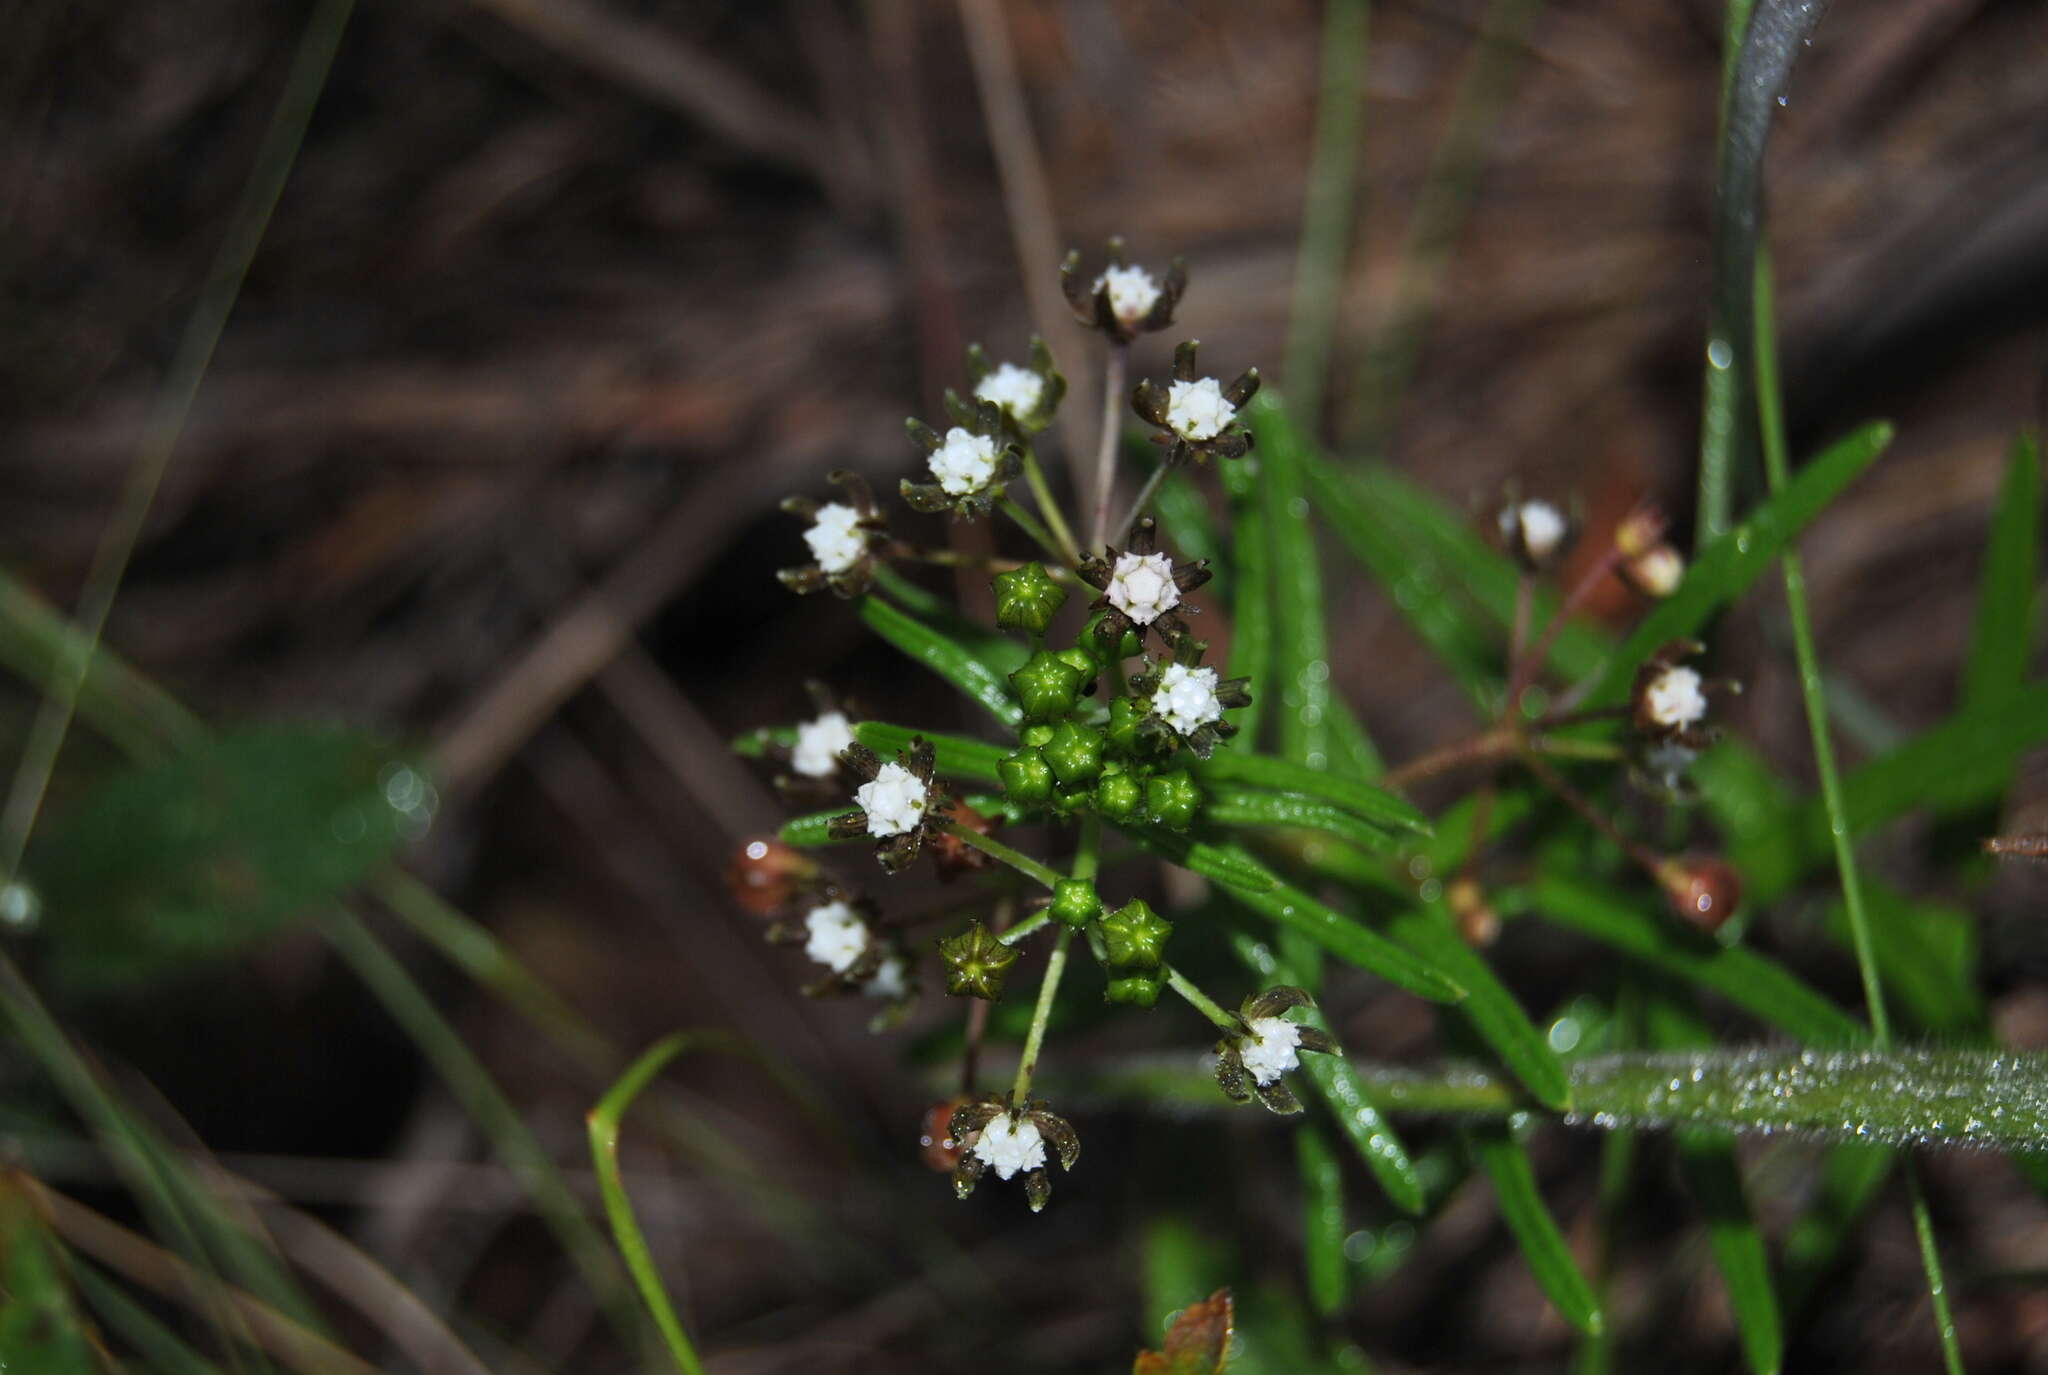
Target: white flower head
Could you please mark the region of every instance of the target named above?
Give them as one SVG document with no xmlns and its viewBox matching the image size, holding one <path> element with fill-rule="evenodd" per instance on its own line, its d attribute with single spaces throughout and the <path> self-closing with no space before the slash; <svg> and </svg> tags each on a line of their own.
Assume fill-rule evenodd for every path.
<svg viewBox="0 0 2048 1375">
<path fill-rule="evenodd" d="M 1501 511 L 1499 518 L 1502 540 L 1513 547 L 1518 545 L 1536 564 L 1544 563 L 1560 550 L 1569 529 L 1568 520 L 1553 504 L 1539 500 L 1527 500 L 1509 505 Z"/>
<path fill-rule="evenodd" d="M 902 764 L 891 762 L 882 765 L 873 780 L 862 785 L 856 792 L 855 802 L 866 813 L 868 832 L 878 838 L 886 838 L 912 831 L 923 818 L 927 800 L 927 785 Z"/>
<path fill-rule="evenodd" d="M 1193 668 L 1174 662 L 1164 669 L 1152 698 L 1151 709 L 1181 736 L 1188 736 L 1202 726 L 1222 718 L 1223 706 L 1217 695 L 1218 677 L 1215 669 L 1207 667 Z"/>
<path fill-rule="evenodd" d="M 1022 419 L 1036 413 L 1044 395 L 1045 381 L 1037 372 L 1005 361 L 980 381 L 974 389 L 975 399 L 993 402 L 1014 418 Z"/>
<path fill-rule="evenodd" d="M 1148 315 L 1160 298 L 1163 289 L 1157 279 L 1141 267 L 1111 266 L 1099 275 L 1090 291 L 1100 294 L 1106 287 L 1112 311 L 1127 326 L 1134 325 Z"/>
<path fill-rule="evenodd" d="M 1119 556 L 1112 570 L 1106 593 L 1109 604 L 1139 626 L 1149 625 L 1180 603 L 1180 591 L 1175 583 L 1172 560 L 1163 554 L 1126 553 Z"/>
<path fill-rule="evenodd" d="M 1647 595 L 1660 599 L 1671 596 L 1682 582 L 1686 569 L 1684 557 L 1669 543 L 1660 543 L 1629 560 L 1624 566 L 1635 585 Z"/>
<path fill-rule="evenodd" d="M 830 778 L 839 768 L 838 754 L 855 741 L 849 721 L 842 712 L 828 711 L 812 721 L 800 723 L 797 727 L 797 739 L 791 755 L 791 766 L 797 773 L 814 778 Z"/>
<path fill-rule="evenodd" d="M 868 997 L 896 1001 L 906 998 L 910 993 L 908 964 L 901 956 L 892 954 L 883 959 L 873 975 L 861 986 L 861 992 Z"/>
<path fill-rule="evenodd" d="M 865 553 L 870 533 L 860 526 L 861 514 L 856 508 L 842 503 L 831 503 L 818 508 L 804 537 L 820 569 L 828 575 L 842 574 L 853 568 Z"/>
<path fill-rule="evenodd" d="M 1239 1044 L 1239 1052 L 1244 1068 L 1261 1088 L 1275 1083 L 1283 1073 L 1297 1068 L 1299 1064 L 1297 1050 L 1301 1041 L 1301 1030 L 1298 1025 L 1278 1016 L 1252 1018 L 1248 1023 L 1249 1033 Z"/>
<path fill-rule="evenodd" d="M 956 426 L 948 431 L 940 448 L 929 455 L 929 467 L 941 490 L 951 496 L 966 496 L 983 490 L 993 478 L 997 467 L 998 444 L 993 438 L 974 434 L 962 427 Z"/>
<path fill-rule="evenodd" d="M 867 925 L 847 902 L 833 901 L 811 909 L 804 918 L 807 935 L 804 951 L 807 957 L 830 968 L 834 973 L 842 973 L 853 966 L 865 953 L 869 939 Z"/>
<path fill-rule="evenodd" d="M 999 1179 L 1008 1180 L 1018 1173 L 1035 1170 L 1045 1165 L 1047 1157 L 1044 1140 L 1038 1126 L 1027 1118 L 1019 1118 L 1006 1111 L 988 1120 L 971 1150 L 974 1156 L 996 1172 Z"/>
<path fill-rule="evenodd" d="M 1193 443 L 1216 438 L 1236 417 L 1236 407 L 1227 399 L 1218 380 L 1209 376 L 1193 381 L 1174 380 L 1169 389 L 1167 407 L 1168 426 L 1179 436 Z"/>
<path fill-rule="evenodd" d="M 1708 709 L 1708 702 L 1703 690 L 1702 679 L 1697 671 L 1681 665 L 1664 668 L 1644 688 L 1643 709 L 1648 719 L 1657 726 L 1673 730 L 1680 730 L 1694 726 L 1704 719 Z"/>
</svg>

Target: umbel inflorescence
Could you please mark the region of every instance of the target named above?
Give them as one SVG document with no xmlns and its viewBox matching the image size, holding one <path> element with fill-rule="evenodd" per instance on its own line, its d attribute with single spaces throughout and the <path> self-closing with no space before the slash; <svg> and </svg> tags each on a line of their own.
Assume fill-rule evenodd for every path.
<svg viewBox="0 0 2048 1375">
<path fill-rule="evenodd" d="M 918 964 L 934 958 L 947 995 L 990 1003 L 1004 998 L 1025 957 L 1045 951 L 1031 1019 L 1008 1091 L 991 1091 L 976 1077 L 985 1015 L 970 1015 L 961 1096 L 934 1112 L 926 1142 L 965 1197 L 985 1174 L 1022 1179 L 1034 1211 L 1048 1199 L 1050 1162 L 1073 1169 L 1080 1144 L 1074 1127 L 1031 1093 L 1052 1009 L 1077 940 L 1100 968 L 1108 1002 L 1151 1009 L 1169 989 L 1213 1024 L 1215 1078 L 1226 1096 L 1288 1114 L 1302 1109 L 1286 1080 L 1304 1053 L 1342 1054 L 1327 1030 L 1294 1017 L 1314 1003 L 1296 986 L 1254 990 L 1232 1011 L 1200 990 L 1168 957 L 1176 923 L 1154 906 L 1138 869 L 1120 890 L 1104 876 L 1104 836 L 1116 837 L 1268 900 L 1260 910 L 1300 922 L 1315 905 L 1240 846 L 1233 825 L 1326 816 L 1329 803 L 1371 794 L 1406 812 L 1406 802 L 1361 784 L 1327 782 L 1269 756 L 1222 759 L 1258 686 L 1214 661 L 1197 631 L 1210 565 L 1177 550 L 1152 513 L 1161 478 L 1178 467 L 1250 463 L 1255 437 L 1244 413 L 1261 386 L 1256 368 L 1227 381 L 1202 373 L 1196 341 L 1179 343 L 1167 382 L 1140 381 L 1128 396 L 1130 411 L 1150 427 L 1160 458 L 1120 520 L 1110 520 L 1120 426 L 1105 421 L 1087 543 L 1056 499 L 1036 448 L 1068 390 L 1046 343 L 1034 338 L 1024 362 L 992 361 L 977 345 L 967 353 L 968 396 L 945 394 L 945 423 L 907 422 L 924 470 L 899 485 L 911 513 L 1008 522 L 1037 548 L 1028 560 L 923 546 L 893 524 L 862 477 L 834 472 L 837 500 L 789 499 L 811 558 L 780 575 L 790 589 L 852 598 L 876 632 L 965 690 L 1005 728 L 1000 745 L 874 722 L 818 689 L 812 718 L 754 743 L 785 767 L 777 782 L 790 801 L 822 809 L 786 827 L 784 841 L 752 843 L 734 870 L 735 889 L 750 908 L 778 917 L 770 938 L 797 945 L 823 972 L 805 992 L 879 1000 L 878 1027 L 894 1023 L 919 996 Z M 1644 667 L 1630 708 L 1525 721 L 1520 702 L 1549 641 L 1524 642 L 1520 612 L 1500 726 L 1453 762 L 1541 763 L 1550 729 L 1600 717 L 1630 717 L 1639 775 L 1674 790 L 1706 735 L 1707 699 L 1721 690 L 1683 662 L 1698 647 L 1674 644 Z M 1077 320 L 1102 334 L 1114 381 L 1134 340 L 1171 327 L 1188 278 L 1179 261 L 1159 275 L 1131 263 L 1113 240 L 1106 265 L 1092 275 L 1070 254 L 1060 278 Z M 927 913 L 885 914 L 875 895 L 784 842 L 865 844 L 886 876 L 929 861 L 942 879 L 968 878 L 973 895 Z M 1535 576 L 1559 566 L 1577 533 L 1575 520 L 1548 503 L 1510 499 L 1498 518 L 1499 545 L 1522 565 L 1524 603 Z M 989 579 L 996 632 L 966 628 L 896 567 L 917 562 L 978 571 Z M 1676 558 L 1653 515 L 1630 522 L 1594 568 L 1668 593 Z M 1703 925 L 1725 919 L 1731 890 L 1700 896 L 1707 865 L 1640 852 L 1658 882 Z M 1057 863 L 1014 848 L 999 832 L 1042 834 Z M 1409 988 L 1448 999 L 1456 988 L 1415 974 Z M 1459 915 L 1485 909 L 1467 881 Z M 1568 595 L 1550 634 L 1586 589 Z"/>
</svg>

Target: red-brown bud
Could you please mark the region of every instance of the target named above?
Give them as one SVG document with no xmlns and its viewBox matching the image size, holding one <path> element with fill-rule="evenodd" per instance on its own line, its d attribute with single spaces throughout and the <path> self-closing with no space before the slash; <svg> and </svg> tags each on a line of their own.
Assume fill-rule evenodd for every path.
<svg viewBox="0 0 2048 1375">
<path fill-rule="evenodd" d="M 1732 915 L 1741 901 L 1742 885 L 1740 873 L 1731 865 L 1715 856 L 1691 855 L 1667 861 L 1660 872 L 1660 878 L 1674 910 L 1686 922 L 1709 934 L 1718 930 Z"/>
<path fill-rule="evenodd" d="M 1498 938 L 1501 927 L 1499 916 L 1491 906 L 1478 882 L 1470 878 L 1460 877 L 1452 880 L 1445 888 L 1445 898 L 1460 934 L 1467 944 L 1477 948 L 1490 947 Z"/>
<path fill-rule="evenodd" d="M 949 881 L 961 875 L 988 867 L 993 862 L 989 856 L 950 833 L 934 829 L 925 842 L 933 857 L 936 872 L 942 881 Z M 981 814 L 958 800 L 952 800 L 948 814 L 950 819 L 980 835 L 990 835 L 995 828 L 995 820 Z"/>
<path fill-rule="evenodd" d="M 771 915 L 788 905 L 799 889 L 817 876 L 819 866 L 804 853 L 777 840 L 757 838 L 744 843 L 729 864 L 727 872 L 728 888 L 737 904 L 757 915 Z"/>
</svg>

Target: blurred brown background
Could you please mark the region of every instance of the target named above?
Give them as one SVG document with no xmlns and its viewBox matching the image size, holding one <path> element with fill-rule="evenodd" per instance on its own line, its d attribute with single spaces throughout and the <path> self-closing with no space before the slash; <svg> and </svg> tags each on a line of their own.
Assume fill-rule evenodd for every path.
<svg viewBox="0 0 2048 1375">
<path fill-rule="evenodd" d="M 401 726 L 436 752 L 445 802 L 416 865 L 627 1045 L 687 1024 L 734 1024 L 814 1082 L 845 1139 L 832 1149 L 741 1065 L 682 1070 L 706 1119 L 779 1169 L 827 1227 L 645 1161 L 651 1224 L 720 1372 L 1113 1369 L 1139 1335 L 1137 1241 L 1158 1203 L 1207 1192 L 1205 1224 L 1246 1243 L 1244 1283 L 1291 1284 L 1293 1205 L 1282 1136 L 1261 1120 L 1204 1118 L 1191 1151 L 1160 1121 L 1104 1111 L 1083 1126 L 1088 1162 L 1030 1226 L 1005 1192 L 957 1206 L 910 1150 L 927 1083 L 851 1009 L 796 999 L 799 968 L 721 893 L 732 842 L 780 815 L 761 778 L 722 748 L 740 730 L 805 715 L 809 675 L 905 718 L 959 727 L 958 706 L 867 643 L 843 604 L 789 597 L 772 571 L 802 558 L 797 525 L 773 506 L 844 465 L 889 486 L 917 460 L 902 417 L 932 412 L 971 338 L 1010 358 L 1042 327 L 1091 415 L 1093 341 L 1045 305 L 1058 252 L 1124 233 L 1140 262 L 1185 255 L 1194 279 L 1179 319 L 1225 376 L 1253 361 L 1285 389 L 1283 363 L 1316 91 L 1322 9 L 1297 3 L 633 3 L 629 0 L 362 1 L 174 459 L 108 629 L 108 643 L 212 718 L 329 715 Z M 1424 1 L 1373 6 L 1359 200 L 1319 422 L 1342 451 L 1378 453 L 1475 513 L 1511 478 L 1603 512 L 1649 494 L 1690 529 L 1719 64 L 1718 5 Z M 1806 543 L 1823 655 L 1867 713 L 1845 733 L 1852 756 L 1952 706 L 1982 534 L 2011 432 L 2041 415 L 2048 297 L 2048 10 L 2026 0 L 1837 0 L 1800 67 L 1772 144 L 1769 182 L 1796 447 L 1880 415 L 1900 424 L 1897 445 Z M 0 200 L 7 328 L 0 335 L 0 549 L 10 570 L 62 606 L 74 600 L 280 89 L 309 7 L 225 0 L 157 6 L 18 5 L 0 25 Z M 622 1368 L 488 1167 L 438 1191 L 421 1162 L 480 1159 L 480 1144 L 438 1084 L 313 943 L 290 942 L 141 1004 L 82 1011 L 103 1049 L 155 1083 L 208 1143 L 326 1206 L 437 1304 L 465 1303 L 572 1369 Z M 1569 1343 L 1477 1202 L 1390 1285 L 1354 1304 L 1345 1332 L 1389 1368 L 1558 1369 Z M 1377 589 L 1342 579 L 1338 679 L 1392 759 L 1463 731 L 1466 710 Z M 1795 1368 L 1915 1368 L 1933 1351 L 1901 1214 L 1888 1213 L 1795 1352 Z M 549 1141 L 574 1162 L 589 1090 L 470 987 L 420 963 Z M 1721 655 L 1751 682 L 1736 727 L 1801 771 L 1804 734 L 1774 595 L 1725 626 Z M 2044 1239 L 1984 1205 L 2013 1187 L 1997 1161 L 1960 1160 L 1933 1176 L 1964 1269 L 2048 1264 Z M 1732 1369 L 1735 1344 L 1717 1300 L 1672 1293 L 1645 1205 L 1636 1311 L 1665 1314 L 1664 1368 Z M 2048 1305 L 2025 1288 L 1963 1292 L 1975 1369 L 2048 1368 Z M 2038 1033 L 2039 889 L 1993 889 L 1987 973 L 2009 1014 Z M 1345 1038 L 1395 1058 L 1432 1053 L 1416 1006 L 1359 992 Z M 1045 192 L 992 150 L 987 100 L 1019 86 Z M 1589 1140 L 1545 1141 L 1566 1221 L 1591 1197 Z M 1537 1006 L 1572 987 L 1568 963 L 1518 952 Z M 1194 1031 L 1145 1025 L 1102 1044 L 1178 1045 Z M 81 738 L 54 801 L 107 756 Z M 32 699 L 10 685 L 2 718 L 16 740 Z M 1141 343 L 1135 372 L 1162 372 L 1171 339 Z"/>
</svg>

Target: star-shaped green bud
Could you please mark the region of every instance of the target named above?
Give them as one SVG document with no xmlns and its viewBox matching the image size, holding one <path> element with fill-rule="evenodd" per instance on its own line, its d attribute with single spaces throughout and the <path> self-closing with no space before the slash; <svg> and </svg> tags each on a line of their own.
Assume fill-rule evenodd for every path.
<svg viewBox="0 0 2048 1375">
<path fill-rule="evenodd" d="M 1108 980 L 1105 993 L 1106 1001 L 1149 1008 L 1155 1005 L 1165 982 L 1164 974 L 1157 970 L 1121 975 Z"/>
<path fill-rule="evenodd" d="M 1146 787 L 1146 805 L 1152 815 L 1174 829 L 1186 829 L 1195 819 L 1202 801 L 1202 792 L 1183 769 L 1149 778 Z"/>
<path fill-rule="evenodd" d="M 1106 772 L 1097 784 L 1094 801 L 1096 809 L 1110 819 L 1121 822 L 1131 821 L 1143 811 L 1145 786 L 1137 777 L 1127 772 L 1119 771 L 1114 773 Z"/>
<path fill-rule="evenodd" d="M 1053 652 L 1038 651 L 1011 675 L 1009 679 L 1027 720 L 1038 722 L 1054 721 L 1072 713 L 1078 703 L 1079 691 L 1089 675 Z"/>
<path fill-rule="evenodd" d="M 1084 927 L 1101 912 L 1102 904 L 1093 883 L 1082 879 L 1067 879 L 1055 882 L 1050 912 L 1055 919 L 1076 929 Z"/>
<path fill-rule="evenodd" d="M 1134 899 L 1101 919 L 1100 927 L 1109 961 L 1119 967 L 1150 970 L 1158 967 L 1162 959 L 1165 944 L 1173 926 L 1141 899 Z"/>
<path fill-rule="evenodd" d="M 1053 772 L 1037 749 L 1022 748 L 1007 755 L 997 763 L 997 771 L 1007 793 L 1013 800 L 1025 805 L 1040 805 L 1050 798 L 1054 783 Z"/>
<path fill-rule="evenodd" d="M 1069 788 L 1092 782 L 1101 771 L 1104 747 L 1101 731 L 1068 720 L 1057 727 L 1052 739 L 1042 748 L 1041 753 L 1061 784 Z"/>
<path fill-rule="evenodd" d="M 1052 579 L 1042 564 L 1032 562 L 1015 569 L 995 574 L 992 579 L 996 602 L 997 624 L 1003 628 L 1023 630 L 1042 634 L 1069 596 L 1068 590 Z"/>
<path fill-rule="evenodd" d="M 1019 959 L 1017 950 L 1003 945 L 981 922 L 976 922 L 963 932 L 939 941 L 940 954 L 947 968 L 948 992 L 953 995 L 978 997 L 993 1002 L 1000 998 L 1011 966 Z"/>
</svg>

